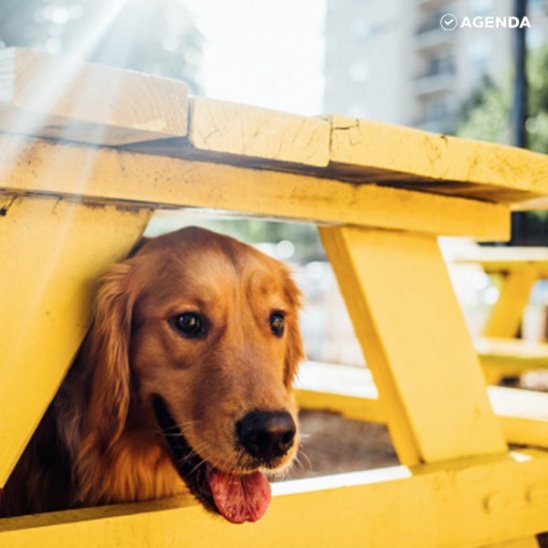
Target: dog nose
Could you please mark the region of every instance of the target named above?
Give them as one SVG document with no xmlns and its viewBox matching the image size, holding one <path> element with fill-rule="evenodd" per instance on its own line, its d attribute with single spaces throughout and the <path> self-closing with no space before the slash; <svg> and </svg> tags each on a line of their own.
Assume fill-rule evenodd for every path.
<svg viewBox="0 0 548 548">
<path fill-rule="evenodd" d="M 296 431 L 296 426 L 294 421 L 290 414 L 285 411 L 275 412 L 253 411 L 244 416 L 236 425 L 236 431 L 239 443 L 243 446 L 248 453 L 257 458 L 267 461 L 283 455 L 290 449 L 293 444 Z"/>
</svg>

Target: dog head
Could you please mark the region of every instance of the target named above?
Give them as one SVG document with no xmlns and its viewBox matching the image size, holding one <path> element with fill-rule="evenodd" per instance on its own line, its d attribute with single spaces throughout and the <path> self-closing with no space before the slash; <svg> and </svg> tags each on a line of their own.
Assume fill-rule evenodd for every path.
<svg viewBox="0 0 548 548">
<path fill-rule="evenodd" d="M 189 228 L 144 242 L 133 257 L 114 267 L 104 280 L 97 297 L 96 318 L 86 346 L 94 362 L 90 403 L 91 413 L 98 418 L 94 426 L 105 447 L 113 445 L 127 427 L 129 414 L 133 423 L 162 432 L 164 449 L 170 453 L 175 467 L 190 489 L 205 506 L 234 522 L 253 521 L 261 517 L 268 505 L 270 488 L 263 474 L 264 470 L 279 471 L 291 462 L 297 450 L 298 427 L 292 382 L 303 353 L 298 323 L 300 295 L 285 266 L 245 244 L 203 229 Z"/>
</svg>

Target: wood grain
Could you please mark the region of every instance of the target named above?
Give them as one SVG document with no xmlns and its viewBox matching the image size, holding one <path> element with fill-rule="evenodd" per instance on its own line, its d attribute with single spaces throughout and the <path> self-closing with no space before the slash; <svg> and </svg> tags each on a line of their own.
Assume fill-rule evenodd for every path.
<svg viewBox="0 0 548 548">
<path fill-rule="evenodd" d="M 330 126 L 327 122 L 318 118 L 308 117 L 249 106 L 202 98 L 192 98 L 191 103 L 191 122 L 188 139 L 195 148 L 204 151 L 234 154 L 245 158 L 250 157 L 325 167 L 329 161 Z"/>
<path fill-rule="evenodd" d="M 72 57 L 55 56 L 34 50 L 9 48 L 0 51 L 0 131 L 25 134 L 94 144 L 115 145 L 184 136 L 187 132 L 188 105 L 187 86 L 182 82 L 115 68 L 82 62 Z"/>
<path fill-rule="evenodd" d="M 369 178 L 378 182 L 430 192 L 448 194 L 508 203 L 531 199 L 548 193 L 548 156 L 521 149 L 485 142 L 473 141 L 382 123 L 332 115 L 330 119 L 332 125 L 331 168 L 336 173 L 355 180 Z"/>
</svg>

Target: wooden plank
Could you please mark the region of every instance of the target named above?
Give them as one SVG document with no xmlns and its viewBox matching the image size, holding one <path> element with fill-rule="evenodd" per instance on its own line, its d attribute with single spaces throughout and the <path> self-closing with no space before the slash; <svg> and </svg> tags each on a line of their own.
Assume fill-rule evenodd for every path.
<svg viewBox="0 0 548 548">
<path fill-rule="evenodd" d="M 494 410 L 501 422 L 506 439 L 512 443 L 548 448 L 548 394 L 539 392 L 498 387 L 489 387 L 488 392 Z"/>
<path fill-rule="evenodd" d="M 306 361 L 300 365 L 295 383 L 296 388 L 309 391 L 314 391 L 319 393 L 334 394 L 369 399 L 378 399 L 378 391 L 368 368 L 351 366 L 313 361 Z"/>
<path fill-rule="evenodd" d="M 377 397 L 362 397 L 321 391 L 304 387 L 297 390 L 296 394 L 298 407 L 303 410 L 324 411 L 335 413 L 348 419 L 380 424 L 387 424 L 386 416 Z"/>
<path fill-rule="evenodd" d="M 59 548 L 98 548 L 108 546 L 143 548 L 152 546 L 162 548 L 170 546 L 239 548 L 292 546 L 345 547 L 367 546 L 371 548 L 401 547 L 442 548 L 472 547 L 504 542 L 548 530 L 546 503 L 548 499 L 548 456 L 541 451 L 527 451 L 496 458 L 483 458 L 410 468 L 404 466 L 273 484 L 274 496 L 268 515 L 256 523 L 234 526 L 208 514 L 188 497 L 128 505 L 97 508 L 0 520 L 0 548 L 35 548 L 39 546 L 55 546 Z"/>
<path fill-rule="evenodd" d="M 203 98 L 192 98 L 191 103 L 191 122 L 189 132 L 190 143 L 197 149 L 208 152 L 238 155 L 240 162 L 249 157 L 323 167 L 328 165 L 329 157 L 330 125 L 325 120 L 221 101 Z"/>
<path fill-rule="evenodd" d="M 324 410 L 339 413 L 348 418 L 383 424 L 387 422 L 387 415 L 378 398 L 378 393 L 369 369 L 313 362 L 308 362 L 301 365 L 296 384 L 298 405 L 303 409 Z M 490 386 L 487 390 L 488 397 L 504 433 L 505 440 L 509 443 L 548 448 L 548 394 L 544 393 Z"/>
<path fill-rule="evenodd" d="M 381 123 L 337 116 L 330 118 L 332 126 L 331 162 L 334 170 L 349 175 L 395 184 L 406 184 L 411 187 L 430 192 L 448 193 L 505 202 L 517 202 L 548 194 L 548 156 L 521 149 L 496 144 L 462 139 Z"/>
<path fill-rule="evenodd" d="M 491 544 L 487 547 L 487 546 L 481 547 L 484 548 L 538 548 L 539 544 L 535 537 L 526 538 L 493 544 Z"/>
<path fill-rule="evenodd" d="M 407 464 L 442 461 L 466 456 L 504 452 L 506 448 L 501 429 L 493 413 L 485 392 L 485 385 L 477 357 L 458 303 L 453 292 L 444 261 L 435 238 L 423 235 L 347 227 L 320 229 L 321 237 L 336 275 L 366 359 L 374 377 L 388 420 L 388 424 L 400 461 Z"/>
<path fill-rule="evenodd" d="M 472 263 L 480 265 L 487 274 L 505 274 L 500 297 L 493 307 L 484 330 L 484 335 L 492 338 L 511 337 L 516 337 L 522 320 L 525 308 L 529 302 L 532 288 L 539 279 L 548 277 L 548 251 L 544 248 L 526 248 L 482 247 L 464 256 L 455 258 L 456 262 L 463 263 Z"/>
<path fill-rule="evenodd" d="M 518 339 L 490 338 L 481 338 L 475 340 L 475 347 L 480 356 L 481 363 L 484 370 L 489 370 L 489 374 L 492 379 L 494 374 L 498 381 L 504 376 L 520 375 L 526 371 L 542 369 L 548 369 L 548 344 L 526 341 Z"/>
<path fill-rule="evenodd" d="M 83 63 L 76 58 L 51 55 L 43 52 L 24 49 L 10 48 L 0 50 L 0 131 L 84 142 L 93 144 L 116 145 L 184 136 L 187 132 L 188 104 L 187 86 L 183 82 L 90 63 Z"/>
<path fill-rule="evenodd" d="M 162 206 L 196 207 L 234 211 L 241 213 L 336 224 L 345 223 L 422 231 L 438 234 L 467 235 L 483 239 L 504 239 L 509 236 L 510 224 L 509 210 L 506 206 L 437 196 L 370 185 L 357 185 L 298 174 L 274 172 L 208 162 L 172 158 L 105 149 L 56 144 L 38 140 L 28 141 L 0 135 L 0 163 L 1 185 L 15 191 L 61 194 Z M 63 177 L 59 177 L 59 165 L 63 166 Z"/>
<path fill-rule="evenodd" d="M 474 339 L 475 348 L 482 359 L 497 360 L 501 362 L 514 361 L 519 361 L 524 363 L 524 367 L 537 368 L 544 368 L 548 367 L 548 344 L 508 338 L 490 338 L 482 337 Z"/>
<path fill-rule="evenodd" d="M 460 264 L 477 264 L 481 266 L 487 274 L 502 274 L 511 271 L 534 268 L 540 277 L 548 277 L 548 249 L 544 247 L 479 247 L 479 246 L 471 252 L 461 255 L 454 256 L 454 261 Z"/>
<path fill-rule="evenodd" d="M 487 385 L 496 385 L 505 380 L 514 379 L 518 378 L 522 375 L 529 372 L 541 369 L 548 369 L 546 365 L 541 366 L 537 365 L 529 366 L 526 362 L 522 362 L 518 360 L 500 360 L 496 358 L 480 358 L 483 372 Z"/>
<path fill-rule="evenodd" d="M 379 402 L 377 389 L 368 369 L 315 362 L 306 362 L 300 366 L 295 385 L 296 389 L 297 402 L 300 408 L 312 410 L 324 410 L 338 413 L 347 418 L 351 419 L 384 424 L 386 420 L 386 415 Z"/>
<path fill-rule="evenodd" d="M 143 231 L 150 214 L 149 210 L 124 210 L 109 206 L 88 206 L 61 200 L 40 198 L 0 197 L 0 262 L 2 266 L 0 273 L 0 347 L 2 351 L 2 364 L 0 371 L 0 486 L 3 485 L 59 386 L 87 329 L 96 280 L 110 264 L 124 257 Z"/>
<path fill-rule="evenodd" d="M 505 337 L 509 338 L 517 336 L 523 316 L 524 310 L 529 301 L 532 288 L 538 280 L 538 273 L 534 267 L 530 267 L 517 270 L 513 270 L 508 273 L 503 283 L 500 296 L 497 302 L 491 311 L 486 324 L 483 330 L 483 334 L 487 337 Z"/>
</svg>

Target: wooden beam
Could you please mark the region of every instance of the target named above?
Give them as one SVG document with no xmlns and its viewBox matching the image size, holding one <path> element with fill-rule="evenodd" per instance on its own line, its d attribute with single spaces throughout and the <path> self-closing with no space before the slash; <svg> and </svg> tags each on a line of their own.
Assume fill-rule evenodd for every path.
<svg viewBox="0 0 548 548">
<path fill-rule="evenodd" d="M 189 140 L 193 147 L 204 152 L 225 153 L 238 156 L 240 161 L 244 161 L 248 157 L 303 164 L 313 166 L 326 167 L 329 161 L 330 124 L 319 118 L 307 117 L 244 105 L 203 98 L 192 98 L 191 103 L 191 122 L 189 132 Z"/>
<path fill-rule="evenodd" d="M 506 448 L 501 429 L 493 413 L 485 392 L 485 384 L 478 360 L 435 237 L 354 227 L 320 228 L 321 237 L 334 270 L 368 365 L 374 376 L 398 456 L 403 463 L 435 462 L 468 456 L 504 452 Z"/>
<path fill-rule="evenodd" d="M 539 369 L 540 368 L 548 368 L 548 344 L 509 338 L 493 338 L 482 337 L 474 339 L 475 347 L 482 360 L 488 360 L 497 361 L 501 363 L 508 362 L 519 362 L 523 364 L 523 368 Z"/>
<path fill-rule="evenodd" d="M 267 515 L 257 523 L 235 526 L 208 514 L 188 497 L 137 504 L 87 509 L 0 520 L 0 548 L 35 548 L 40 545 L 67 548 L 116 546 L 136 548 L 177 546 L 239 548 L 243 547 L 320 546 L 355 547 L 359 545 L 375 548 L 419 546 L 425 548 L 475 547 L 509 541 L 548 530 L 547 498 L 548 456 L 540 451 L 526 451 L 495 458 L 482 458 L 409 468 L 404 466 L 273 484 L 274 497 Z"/>
<path fill-rule="evenodd" d="M 475 340 L 475 346 L 480 356 L 481 365 L 488 384 L 496 384 L 505 377 L 518 377 L 528 371 L 548 369 L 548 345 L 540 343 L 508 338 L 481 338 Z M 521 318 L 521 314 L 517 312 L 516 317 Z"/>
<path fill-rule="evenodd" d="M 468 140 L 382 123 L 333 115 L 330 119 L 332 126 L 331 162 L 334 170 L 344 174 L 401 184 L 431 192 L 447 193 L 504 202 L 517 202 L 548 194 L 548 156 L 525 150 L 497 144 Z"/>
<path fill-rule="evenodd" d="M 522 444 L 539 447 L 548 448 L 548 394 L 525 390 L 520 390 L 493 386 L 488 388 L 488 392 L 492 406 L 501 423 L 505 437 L 509 443 Z"/>
<path fill-rule="evenodd" d="M 538 273 L 534 267 L 530 267 L 522 269 L 510 271 L 505 278 L 501 290 L 500 296 L 490 313 L 486 325 L 483 330 L 483 334 L 487 337 L 492 337 L 509 338 L 517 336 L 523 316 L 524 310 L 530 299 L 531 292 L 534 285 L 538 280 Z"/>
<path fill-rule="evenodd" d="M 429 232 L 433 234 L 467 235 L 482 239 L 508 239 L 510 230 L 509 207 L 464 199 L 444 197 L 368 184 L 357 185 L 305 175 L 254 169 L 216 163 L 70 145 L 55 144 L 39 140 L 23 140 L 8 136 L 0 136 L 0 184 L 11 191 L 45 193 L 159 206 L 192 207 L 227 210 L 247 214 L 334 224 L 344 223 Z M 59 165 L 63 165 L 63 177 L 59 177 Z"/>
<path fill-rule="evenodd" d="M 538 548 L 539 544 L 536 537 L 530 536 L 532 537 L 523 538 L 516 540 L 506 541 L 481 547 L 482 548 Z"/>
<path fill-rule="evenodd" d="M 0 51 L 0 127 L 1 131 L 105 145 L 116 145 L 184 136 L 187 132 L 188 106 L 187 86 L 183 82 L 85 62 L 73 57 L 57 56 L 33 50 L 8 48 Z"/>
<path fill-rule="evenodd" d="M 403 186 L 433 193 L 509 203 L 541 198 L 548 194 L 548 158 L 540 154 L 495 144 L 469 141 L 386 124 L 336 116 L 332 116 L 329 121 L 196 97 L 192 105 L 194 124 L 190 137 L 191 147 L 181 138 L 186 136 L 189 105 L 186 85 L 182 82 L 85 62 L 73 57 L 54 56 L 43 52 L 8 47 L 0 52 L 0 76 L 3 82 L 0 98 L 0 131 L 105 145 L 131 145 L 145 142 L 161 154 L 202 154 L 208 159 L 248 163 L 251 158 L 277 163 L 296 170 L 355 182 L 372 181 L 394 186 Z"/>
<path fill-rule="evenodd" d="M 29 198 L 0 196 L 0 265 L 0 326 L 0 347 L 3 353 L 0 374 L 0 487 L 4 484 L 64 377 L 88 326 L 94 289 L 98 278 L 110 264 L 124 257 L 143 231 L 150 215 L 150 210 L 124 210 L 111 206 L 88 206 L 50 198 Z"/>
<path fill-rule="evenodd" d="M 461 255 L 456 255 L 453 259 L 456 263 L 463 264 L 477 264 L 481 266 L 487 274 L 502 274 L 511 271 L 534 268 L 538 273 L 539 277 L 548 277 L 548 249 L 544 247 L 478 247 L 472 251 Z"/>
<path fill-rule="evenodd" d="M 386 414 L 382 408 L 378 398 L 378 391 L 373 380 L 369 369 L 315 362 L 306 362 L 300 366 L 295 384 L 297 401 L 300 408 L 311 410 L 323 410 L 338 413 L 347 418 L 369 422 L 385 424 L 387 420 Z"/>
</svg>

